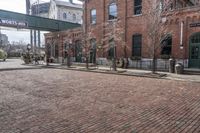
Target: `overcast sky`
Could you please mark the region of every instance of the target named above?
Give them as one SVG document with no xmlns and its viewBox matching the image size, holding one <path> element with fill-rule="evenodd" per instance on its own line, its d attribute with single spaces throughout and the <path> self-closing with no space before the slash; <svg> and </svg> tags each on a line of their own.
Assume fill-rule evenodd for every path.
<svg viewBox="0 0 200 133">
<path fill-rule="evenodd" d="M 24 41 L 28 43 L 30 42 L 30 37 L 29 30 L 20 30 L 20 31 L 16 29 L 3 27 L 0 27 L 1 31 L 1 33 L 6 34 L 7 34 L 10 42 L 15 41 L 20 41 L 18 40 Z M 26 3 L 25 1 L 27 0 L 0 0 L 0 9 L 11 11 L 17 12 L 20 13 L 24 13 L 25 15 L 26 11 Z M 39 0 L 45 2 L 51 1 L 49 0 Z M 73 1 L 77 3 L 81 3 L 77 1 L 79 0 L 75 0 Z M 33 2 L 38 0 L 31 0 Z M 62 0 L 64 1 L 66 1 L 64 0 Z M 69 0 L 66 0 L 67 1 Z"/>
</svg>

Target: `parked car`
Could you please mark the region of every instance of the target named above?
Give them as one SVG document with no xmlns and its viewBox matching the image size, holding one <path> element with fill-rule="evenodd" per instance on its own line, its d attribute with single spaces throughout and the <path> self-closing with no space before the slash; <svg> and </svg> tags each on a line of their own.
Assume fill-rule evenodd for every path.
<svg viewBox="0 0 200 133">
<path fill-rule="evenodd" d="M 0 60 L 6 61 L 7 55 L 7 54 L 4 50 L 0 49 Z"/>
</svg>

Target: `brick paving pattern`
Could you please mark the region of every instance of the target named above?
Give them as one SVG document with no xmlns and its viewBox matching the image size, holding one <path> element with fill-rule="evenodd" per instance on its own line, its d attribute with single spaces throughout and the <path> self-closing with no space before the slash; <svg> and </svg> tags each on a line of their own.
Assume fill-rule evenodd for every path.
<svg viewBox="0 0 200 133">
<path fill-rule="evenodd" d="M 200 133 L 200 84 L 198 83 L 154 79 L 101 74 L 63 70 L 45 69 L 40 70 L 24 70 L 0 72 L 0 133 Z"/>
</svg>

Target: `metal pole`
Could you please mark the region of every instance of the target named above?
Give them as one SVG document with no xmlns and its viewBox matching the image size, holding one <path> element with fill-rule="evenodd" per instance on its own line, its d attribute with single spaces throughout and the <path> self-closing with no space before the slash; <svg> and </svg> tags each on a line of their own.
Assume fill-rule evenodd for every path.
<svg viewBox="0 0 200 133">
<path fill-rule="evenodd" d="M 34 30 L 34 56 L 36 53 L 36 42 L 37 44 L 36 37 L 36 30 Z"/>
<path fill-rule="evenodd" d="M 0 49 L 2 46 L 2 37 L 1 30 L 1 26 L 0 28 Z"/>
<path fill-rule="evenodd" d="M 41 46 L 41 42 L 40 39 L 41 41 L 40 34 L 40 30 L 38 30 L 38 48 L 42 47 Z"/>
<path fill-rule="evenodd" d="M 34 51 L 33 46 L 33 30 L 30 30 L 30 39 L 31 49 L 32 53 Z"/>
</svg>

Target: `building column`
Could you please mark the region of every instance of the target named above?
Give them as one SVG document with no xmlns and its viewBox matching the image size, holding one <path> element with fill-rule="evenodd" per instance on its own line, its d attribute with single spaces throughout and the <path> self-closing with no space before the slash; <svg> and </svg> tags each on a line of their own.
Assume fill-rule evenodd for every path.
<svg viewBox="0 0 200 133">
<path fill-rule="evenodd" d="M 40 30 L 38 30 L 38 46 L 40 49 L 41 45 L 41 41 L 40 34 Z"/>
<path fill-rule="evenodd" d="M 34 54 L 36 54 L 36 45 L 37 41 L 36 40 L 36 30 L 34 30 Z"/>
</svg>

